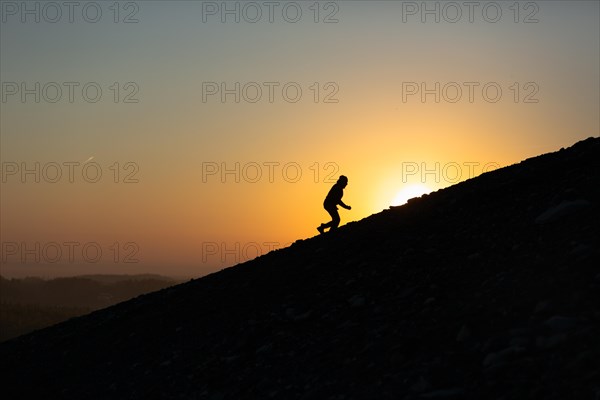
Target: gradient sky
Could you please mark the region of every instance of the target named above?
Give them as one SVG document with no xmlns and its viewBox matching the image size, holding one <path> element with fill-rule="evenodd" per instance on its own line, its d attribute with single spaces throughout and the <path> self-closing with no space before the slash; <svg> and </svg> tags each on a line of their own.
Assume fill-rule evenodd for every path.
<svg viewBox="0 0 600 400">
<path fill-rule="evenodd" d="M 491 169 L 565 147 L 600 133 L 600 13 L 598 1 L 474 2 L 472 22 L 464 2 L 452 3 L 461 7 L 461 18 L 448 3 L 427 1 L 427 10 L 439 9 L 439 15 L 423 13 L 423 2 L 386 1 L 278 2 L 270 23 L 268 5 L 256 1 L 263 14 L 255 23 L 256 9 L 241 2 L 161 1 L 120 2 L 117 16 L 113 2 L 91 2 L 78 3 L 69 22 L 68 8 L 58 1 L 62 15 L 38 2 L 40 22 L 18 2 L 2 1 L 0 44 L 2 189 L 1 194 L 2 275 L 8 276 L 151 272 L 175 276 L 200 276 L 297 240 L 313 236 L 319 223 L 329 220 L 321 201 L 339 174 L 350 177 L 344 200 L 353 210 L 341 210 L 342 223 L 361 219 L 397 203 L 403 192 L 419 189 L 436 190 Z M 240 102 L 204 92 L 211 82 L 233 88 L 240 81 Z M 94 167 L 103 171 L 99 182 L 89 183 L 81 176 L 85 160 Z M 95 104 L 83 98 L 82 87 L 89 84 L 102 90 L 102 96 Z M 424 87 L 434 91 L 438 81 L 440 101 L 435 102 L 435 93 L 410 95 L 406 90 Z M 281 89 L 287 84 L 290 97 L 299 86 L 303 93 L 296 103 L 285 99 Z M 238 23 L 230 13 L 222 23 L 220 11 L 224 7 L 241 10 Z M 40 183 L 33 174 L 21 176 L 22 167 L 33 169 L 40 164 Z M 220 174 L 222 167 L 234 170 L 238 164 L 240 176 Z M 78 162 L 70 183 L 66 163 Z M 262 88 L 262 98 L 251 103 L 256 94 L 253 82 Z M 274 82 L 274 98 L 270 103 L 267 82 Z M 74 82 L 73 102 L 69 100 L 67 82 Z M 40 82 L 40 103 L 35 103 L 35 83 Z M 61 165 L 62 178 L 53 184 L 57 165 Z M 53 103 L 56 86 L 62 87 L 62 97 Z M 22 83 L 33 92 L 21 98 Z M 72 261 L 66 243 L 75 242 Z M 492 103 L 497 86 L 503 97 Z M 457 100 L 456 86 L 462 87 L 462 97 Z M 467 85 L 475 88 L 471 102 Z M 103 256 L 92 262 L 99 247 Z M 97 9 L 103 14 L 92 24 Z M 303 14 L 293 22 L 298 8 Z M 37 2 L 26 2 L 33 11 Z M 137 22 L 123 23 L 127 16 Z"/>
</svg>

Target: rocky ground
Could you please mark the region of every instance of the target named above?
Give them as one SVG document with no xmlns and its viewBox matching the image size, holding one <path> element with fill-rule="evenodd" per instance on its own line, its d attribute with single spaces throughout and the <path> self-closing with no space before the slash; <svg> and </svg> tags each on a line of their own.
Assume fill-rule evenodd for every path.
<svg viewBox="0 0 600 400">
<path fill-rule="evenodd" d="M 600 399 L 600 139 L 594 137 L 562 150 L 500 169 L 342 227 L 337 232 L 315 237 L 212 275 L 125 302 L 0 345 L 1 373 L 5 398 L 124 399 L 438 399 Z"/>
</svg>

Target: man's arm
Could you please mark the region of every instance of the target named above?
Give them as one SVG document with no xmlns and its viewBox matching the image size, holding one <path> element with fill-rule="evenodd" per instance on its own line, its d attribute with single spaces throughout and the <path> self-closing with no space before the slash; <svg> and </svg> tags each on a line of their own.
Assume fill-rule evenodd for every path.
<svg viewBox="0 0 600 400">
<path fill-rule="evenodd" d="M 347 205 L 340 199 L 338 203 L 341 206 L 346 209 L 350 210 L 351 208 L 351 207 Z"/>
</svg>

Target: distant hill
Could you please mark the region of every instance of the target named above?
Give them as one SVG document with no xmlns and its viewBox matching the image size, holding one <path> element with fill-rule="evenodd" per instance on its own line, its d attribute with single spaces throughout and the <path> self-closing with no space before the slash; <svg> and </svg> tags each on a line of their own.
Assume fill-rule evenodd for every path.
<svg viewBox="0 0 600 400">
<path fill-rule="evenodd" d="M 178 281 L 173 278 L 164 276 L 157 274 L 88 274 L 86 275 L 78 275 L 69 277 L 53 278 L 54 279 L 87 279 L 102 283 L 113 283 L 125 281 L 154 280 L 176 282 Z M 38 277 L 30 277 L 26 278 L 18 278 L 13 280 L 20 280 L 27 279 L 43 281 L 48 281 L 53 279 L 40 278 Z M 0 281 L 7 281 L 11 280 L 0 275 Z"/>
<path fill-rule="evenodd" d="M 115 283 L 125 281 L 137 281 L 144 280 L 165 281 L 174 283 L 178 281 L 173 278 L 164 276 L 156 274 L 132 274 L 134 275 L 126 274 L 117 275 L 115 274 L 92 274 L 88 275 L 80 275 L 76 278 L 88 279 L 96 281 L 102 283 Z"/>
<path fill-rule="evenodd" d="M 145 293 L 152 292 L 175 284 L 180 282 L 159 275 L 143 274 L 141 275 L 88 275 L 47 280 L 33 277 L 18 279 L 6 279 L 0 276 L 0 342 L 61 322 L 73 317 L 82 315 L 127 300 Z"/>
<path fill-rule="evenodd" d="M 208 276 L 143 296 L 79 318 L 0 344 L 1 373 L 7 398 L 105 399 L 109 398 L 256 399 L 598 399 L 600 395 L 600 157 L 600 138 L 590 138 L 573 146 L 488 173 L 341 227 L 338 231 L 303 241 Z"/>
</svg>

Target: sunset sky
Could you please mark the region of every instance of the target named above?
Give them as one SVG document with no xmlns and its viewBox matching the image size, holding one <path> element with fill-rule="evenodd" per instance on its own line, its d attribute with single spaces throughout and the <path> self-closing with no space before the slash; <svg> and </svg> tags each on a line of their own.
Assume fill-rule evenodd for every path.
<svg viewBox="0 0 600 400">
<path fill-rule="evenodd" d="M 174 276 L 198 277 L 317 233 L 316 227 L 329 219 L 321 203 L 340 173 L 350 178 L 343 199 L 353 210 L 340 210 L 342 224 L 367 217 L 420 192 L 438 190 L 483 172 L 568 146 L 600 132 L 600 13 L 598 1 L 472 2 L 339 1 L 335 2 L 206 2 L 194 1 L 80 2 L 71 9 L 62 2 L 2 2 L 0 40 L 2 190 L 1 195 L 2 276 L 53 276 L 95 273 L 157 273 Z"/>
</svg>

